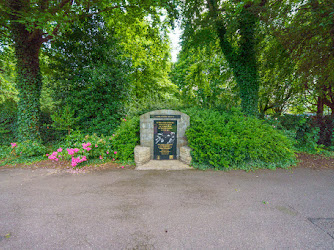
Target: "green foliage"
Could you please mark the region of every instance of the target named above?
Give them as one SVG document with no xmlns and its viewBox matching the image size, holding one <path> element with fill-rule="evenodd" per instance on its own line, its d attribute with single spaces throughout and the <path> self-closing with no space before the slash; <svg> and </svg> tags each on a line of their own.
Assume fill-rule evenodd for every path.
<svg viewBox="0 0 334 250">
<path fill-rule="evenodd" d="M 108 158 L 117 159 L 117 154 L 114 154 L 113 145 L 113 137 L 99 136 L 96 134 L 91 135 L 85 134 L 77 130 L 75 130 L 70 134 L 65 137 L 63 141 L 59 141 L 57 144 L 53 145 L 53 151 L 57 153 L 57 157 L 64 160 L 70 160 L 74 157 L 80 157 L 85 156 L 88 160 L 95 159 L 99 159 L 104 160 Z M 78 149 L 78 152 L 74 153 L 70 155 L 68 149 Z M 50 155 L 53 153 L 49 153 L 49 157 Z M 87 146 L 83 146 L 86 144 Z M 89 148 L 89 150 L 86 149 Z"/>
<path fill-rule="evenodd" d="M 129 75 L 131 84 L 130 95 L 132 101 L 140 101 L 146 97 L 153 95 L 165 98 L 176 93 L 178 89 L 169 79 L 168 74 L 171 68 L 170 57 L 170 46 L 167 34 L 166 23 L 153 23 L 144 19 L 136 18 L 130 21 L 128 15 L 123 15 L 118 18 L 105 17 L 108 24 L 114 31 L 119 43 L 124 50 L 124 55 L 129 58 L 131 58 L 131 71 Z"/>
<path fill-rule="evenodd" d="M 296 132 L 296 136 L 297 144 L 296 143 L 297 148 L 301 150 L 301 151 L 310 152 L 317 152 L 321 147 L 317 144 L 319 137 L 319 128 L 313 126 L 309 123 L 307 118 L 303 118 L 299 123 L 299 126 Z"/>
<path fill-rule="evenodd" d="M 302 89 L 304 97 L 302 100 L 298 100 L 298 104 L 292 106 L 301 106 L 300 104 L 308 104 L 307 110 L 317 109 L 317 112 L 323 114 L 324 105 L 330 108 L 333 113 L 334 109 L 334 73 L 333 69 L 334 65 L 334 52 L 332 48 L 334 43 L 333 28 L 333 15 L 334 1 L 321 1 L 317 0 L 307 1 L 289 1 L 285 0 L 278 4 L 272 7 L 263 18 L 267 21 L 268 31 L 273 34 L 289 55 L 289 63 L 293 65 L 294 77 L 297 81 L 298 87 Z"/>
<path fill-rule="evenodd" d="M 134 159 L 134 150 L 135 146 L 140 144 L 140 133 L 139 135 L 140 128 L 139 121 L 139 117 L 134 117 L 130 119 L 123 119 L 122 123 L 121 124 L 115 133 L 114 139 L 113 142 L 113 147 L 116 152 L 117 150 L 117 156 L 119 160 L 126 161 L 133 161 Z"/>
<path fill-rule="evenodd" d="M 59 142 L 53 146 L 53 153 L 49 153 L 48 158 L 57 161 L 60 159 L 71 160 L 73 164 L 73 157 L 84 157 L 88 160 L 92 160 L 97 159 L 103 161 L 109 159 L 122 161 L 133 162 L 134 158 L 134 147 L 139 144 L 139 117 L 135 117 L 128 120 L 124 118 L 115 133 L 109 136 L 98 136 L 97 134 L 89 135 L 83 133 L 77 130 L 66 136 L 64 140 Z M 72 152 L 75 148 L 76 152 Z"/>
<path fill-rule="evenodd" d="M 179 110 L 186 107 L 190 107 L 191 105 L 192 104 L 182 102 L 182 100 L 180 100 L 174 97 L 175 96 L 170 96 L 170 98 L 162 98 L 161 96 L 157 95 L 150 95 L 145 98 L 141 99 L 137 101 L 132 101 L 127 107 L 127 113 L 128 113 L 130 117 L 137 116 L 139 116 L 145 113 L 155 110 L 168 109 L 175 110 Z"/>
<path fill-rule="evenodd" d="M 41 156 L 45 154 L 46 152 L 47 151 L 45 146 L 39 142 L 35 141 L 27 140 L 28 141 L 19 142 L 15 148 L 13 148 L 12 153 L 13 154 L 17 156 L 26 157 Z"/>
<path fill-rule="evenodd" d="M 15 60 L 13 48 L 9 46 L 1 46 L 0 53 L 0 104 L 2 104 L 6 102 L 17 102 L 17 97 L 18 93 L 15 87 Z"/>
<path fill-rule="evenodd" d="M 199 47 L 196 48 L 192 47 L 192 41 L 185 42 L 171 73 L 171 78 L 174 83 L 177 84 L 180 90 L 180 99 L 191 105 L 202 106 L 208 108 L 213 108 L 220 105 L 229 106 L 235 106 L 239 104 L 239 98 L 237 93 L 236 84 L 233 78 L 231 69 L 229 68 L 216 40 L 214 40 L 204 46 L 203 48 Z"/>
<path fill-rule="evenodd" d="M 2 159 L 7 158 L 10 154 L 12 150 L 12 148 L 8 146 L 8 144 L 6 145 L 0 145 L 0 159 Z"/>
<path fill-rule="evenodd" d="M 113 31 L 106 28 L 104 21 L 100 18 L 96 17 L 86 19 L 80 23 L 73 24 L 72 31 L 62 35 L 66 40 L 56 42 L 49 52 L 51 66 L 54 70 L 52 77 L 54 85 L 54 99 L 61 101 L 60 105 L 68 105 L 77 118 L 77 127 L 85 133 L 94 134 L 110 134 L 117 126 L 121 117 L 124 113 L 124 103 L 127 101 L 130 87 L 128 77 L 130 68 L 129 65 L 129 60 L 122 55 L 123 51 L 117 44 L 119 41 L 113 37 Z"/>
<path fill-rule="evenodd" d="M 245 117 L 240 111 L 222 112 L 205 109 L 194 108 L 183 111 L 191 116 L 191 124 L 186 133 L 192 153 L 194 165 L 205 165 L 217 169 L 238 169 L 251 170 L 259 168 L 265 168 L 288 167 L 295 163 L 295 156 L 292 147 L 292 142 L 281 133 L 271 126 L 266 124 L 262 121 L 251 117 Z"/>
<path fill-rule="evenodd" d="M 61 39 L 70 30 L 73 23 L 80 23 L 82 16 L 87 15 L 95 19 L 102 12 L 112 16 L 117 12 L 121 16 L 127 15 L 136 18 L 144 18 L 149 14 L 154 23 L 160 23 L 159 16 L 162 12 L 162 8 L 166 9 L 170 20 L 177 16 L 176 1 L 145 1 L 145 5 L 140 1 L 99 1 L 95 2 L 87 1 L 80 2 L 72 1 L 37 1 L 9 0 L 7 1 L 0 1 L 0 24 L 1 42 L 5 41 L 14 44 L 17 76 L 16 83 L 16 87 L 19 93 L 18 112 L 18 139 L 21 141 L 30 140 L 40 140 L 39 126 L 40 104 L 41 91 L 42 87 L 42 77 L 40 73 L 40 59 L 39 57 L 43 43 L 53 40 Z M 124 61 L 111 67 L 104 67 L 104 71 L 111 68 L 116 70 L 124 65 Z M 102 82 L 107 80 L 114 81 L 112 77 L 102 78 Z M 97 72 L 91 66 L 88 70 L 90 73 Z M 92 44 L 86 44 L 85 48 L 92 48 Z M 84 128 L 87 124 L 87 120 L 81 123 Z M 103 52 L 107 54 L 112 50 L 109 48 Z M 101 124 L 101 119 L 94 122 L 99 125 Z M 117 93 L 113 98 L 120 96 L 118 91 L 114 91 Z M 111 112 L 117 113 L 114 106 Z M 110 110 L 110 107 L 104 107 L 105 110 Z M 103 43 L 97 45 L 102 47 Z M 77 46 L 81 42 L 79 39 Z M 106 61 L 104 65 L 109 65 Z M 99 130 L 103 130 L 103 125 Z M 116 105 L 118 109 L 120 105 Z M 110 131 L 107 127 L 106 131 Z"/>
<path fill-rule="evenodd" d="M 258 38 L 261 42 L 258 47 L 257 50 L 259 54 L 259 73 L 261 78 L 261 82 L 259 92 L 259 108 L 261 116 L 274 113 L 278 115 L 281 114 L 298 101 L 297 97 L 299 97 L 304 92 L 300 86 L 300 78 L 296 77 L 295 72 L 295 66 L 288 52 L 278 40 L 268 32 L 268 27 L 261 25 L 261 34 L 259 34 Z"/>
<path fill-rule="evenodd" d="M 183 40 L 191 39 L 197 41 L 196 37 L 201 30 L 206 30 L 210 29 L 215 30 L 217 38 L 219 42 L 221 51 L 233 72 L 233 75 L 238 86 L 239 95 L 243 112 L 248 115 L 255 116 L 258 114 L 258 103 L 259 79 L 256 50 L 255 50 L 257 41 L 256 39 L 257 27 L 259 20 L 259 13 L 261 9 L 257 1 L 252 1 L 236 3 L 232 1 L 219 1 L 214 0 L 206 2 L 185 1 L 183 7 L 184 18 L 183 21 L 185 28 Z"/>
<path fill-rule="evenodd" d="M 323 145 L 318 145 L 319 135 L 319 129 L 314 121 L 315 117 L 304 115 L 290 115 L 286 114 L 275 118 L 269 118 L 271 117 L 266 118 L 266 122 L 276 127 L 284 132 L 287 136 L 293 140 L 294 144 L 293 144 L 296 150 L 301 152 L 312 153 L 318 153 L 323 151 Z"/>
<path fill-rule="evenodd" d="M 9 101 L 3 102 L 5 103 L 0 103 L 0 111 L 1 109 L 0 116 L 0 146 L 3 145 L 8 145 L 12 142 L 16 140 L 16 128 L 17 116 L 16 118 L 17 107 L 16 103 L 8 100 Z"/>
<path fill-rule="evenodd" d="M 62 112 L 60 111 L 55 113 L 51 115 L 51 117 L 53 121 L 52 125 L 55 129 L 60 130 L 67 130 L 69 135 L 71 131 L 77 120 L 74 116 L 74 110 L 71 110 L 69 106 L 65 106 L 65 107 Z"/>
</svg>

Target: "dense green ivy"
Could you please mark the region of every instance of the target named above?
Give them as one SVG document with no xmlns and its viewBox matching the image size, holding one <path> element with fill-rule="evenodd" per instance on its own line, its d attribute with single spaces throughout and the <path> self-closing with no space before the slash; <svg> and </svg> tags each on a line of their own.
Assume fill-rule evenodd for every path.
<svg viewBox="0 0 334 250">
<path fill-rule="evenodd" d="M 14 45 L 16 58 L 16 87 L 18 91 L 18 117 L 17 121 L 18 127 L 17 131 L 18 133 L 18 140 L 21 141 L 31 140 L 38 141 L 40 140 L 39 126 L 40 108 L 40 100 L 42 81 L 39 64 L 39 50 L 41 45 L 41 41 L 33 39 L 32 41 L 29 41 L 29 34 L 25 26 L 19 23 L 13 23 L 12 25 Z"/>
<path fill-rule="evenodd" d="M 256 118 L 250 117 L 246 117 L 238 110 L 227 112 L 194 108 L 183 111 L 191 117 L 190 126 L 186 133 L 190 148 L 192 148 L 193 164 L 198 167 L 207 167 L 226 170 L 233 169 L 253 170 L 259 168 L 266 168 L 273 169 L 279 167 L 285 168 L 292 165 L 296 162 L 295 156 L 291 141 L 281 133 L 273 127 Z"/>
</svg>

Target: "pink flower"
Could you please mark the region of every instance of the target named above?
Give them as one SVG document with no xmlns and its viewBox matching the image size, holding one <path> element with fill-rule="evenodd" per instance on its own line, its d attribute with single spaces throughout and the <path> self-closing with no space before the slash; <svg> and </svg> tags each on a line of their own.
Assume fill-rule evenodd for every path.
<svg viewBox="0 0 334 250">
<path fill-rule="evenodd" d="M 112 160 L 115 161 L 114 157 Z"/>
<path fill-rule="evenodd" d="M 124 117 L 123 121 L 127 121 Z"/>
<path fill-rule="evenodd" d="M 88 151 L 90 151 L 92 149 L 90 148 L 84 148 Z"/>
<path fill-rule="evenodd" d="M 57 154 L 59 152 L 56 151 L 51 154 L 52 155 L 47 154 L 48 158 L 48 159 L 58 161 Z"/>
<path fill-rule="evenodd" d="M 117 154 L 117 151 L 114 151 L 114 154 Z"/>
<path fill-rule="evenodd" d="M 73 155 L 75 153 L 74 149 L 69 148 L 71 149 L 67 148 L 68 153 L 69 155 Z"/>
<path fill-rule="evenodd" d="M 98 147 L 97 143 L 96 145 L 95 143 L 95 147 Z"/>
<path fill-rule="evenodd" d="M 99 159 L 102 160 L 104 158 L 100 155 Z"/>
<path fill-rule="evenodd" d="M 11 143 L 11 147 L 14 148 L 18 145 L 15 143 Z"/>
<path fill-rule="evenodd" d="M 83 156 L 80 160 L 80 156 L 78 157 L 72 157 L 72 161 L 71 163 L 72 167 L 74 167 L 78 165 L 78 164 L 82 162 L 87 161 L 87 160 L 86 156 Z"/>
<path fill-rule="evenodd" d="M 116 134 L 111 135 L 114 137 L 115 135 Z"/>
<path fill-rule="evenodd" d="M 124 168 L 124 166 L 121 166 L 121 168 Z"/>
<path fill-rule="evenodd" d="M 76 157 L 72 157 L 72 161 L 71 165 L 74 167 L 78 165 L 77 164 L 81 162 L 80 159 L 80 157 L 74 158 Z"/>
<path fill-rule="evenodd" d="M 106 151 L 106 154 L 109 154 L 109 151 Z"/>
<path fill-rule="evenodd" d="M 79 152 L 79 149 L 77 148 L 72 149 L 75 151 L 73 152 L 77 152 L 75 153 Z"/>
<path fill-rule="evenodd" d="M 63 149 L 60 147 L 61 148 L 57 149 L 57 152 L 62 152 Z"/>
<path fill-rule="evenodd" d="M 83 143 L 82 146 L 85 150 L 87 148 L 92 145 L 91 144 L 91 143 Z"/>
</svg>

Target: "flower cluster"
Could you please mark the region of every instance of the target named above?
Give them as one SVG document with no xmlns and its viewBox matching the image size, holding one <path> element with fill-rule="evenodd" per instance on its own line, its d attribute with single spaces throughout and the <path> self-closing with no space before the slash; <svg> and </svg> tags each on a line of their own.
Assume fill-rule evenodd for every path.
<svg viewBox="0 0 334 250">
<path fill-rule="evenodd" d="M 11 148 L 14 148 L 18 145 L 16 143 L 11 143 Z"/>
<path fill-rule="evenodd" d="M 89 143 L 83 143 L 82 145 L 83 149 L 88 150 L 86 151 L 90 151 L 92 149 L 88 146 L 91 146 L 91 143 L 87 142 Z M 96 146 L 97 148 L 97 145 Z"/>
<path fill-rule="evenodd" d="M 86 155 L 85 157 L 84 155 L 81 159 L 80 157 L 80 156 L 76 158 L 74 157 L 72 157 L 72 161 L 71 163 L 72 167 L 76 167 L 77 165 L 78 164 L 82 162 L 87 161 Z"/>
<path fill-rule="evenodd" d="M 77 148 L 67 148 L 67 151 L 69 155 L 73 155 L 78 152 L 79 152 L 79 149 Z"/>
<path fill-rule="evenodd" d="M 52 160 L 58 161 L 61 156 L 62 155 L 58 155 L 58 152 L 62 152 L 62 148 L 58 148 L 60 149 L 57 149 L 57 151 L 54 151 L 51 155 L 47 154 L 45 155 L 48 156 L 49 159 Z"/>
</svg>

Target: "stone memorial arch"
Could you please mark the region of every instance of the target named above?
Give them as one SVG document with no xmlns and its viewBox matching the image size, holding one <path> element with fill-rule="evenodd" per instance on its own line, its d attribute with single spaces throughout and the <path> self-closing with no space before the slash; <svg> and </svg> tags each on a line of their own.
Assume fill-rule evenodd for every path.
<svg viewBox="0 0 334 250">
<path fill-rule="evenodd" d="M 187 145 L 187 141 L 185 132 L 190 123 L 190 117 L 182 112 L 173 110 L 157 110 L 155 111 L 149 112 L 140 116 L 140 145 L 135 147 L 135 161 L 137 166 L 142 165 L 151 160 L 180 160 L 189 165 L 191 161 L 190 149 Z"/>
</svg>

